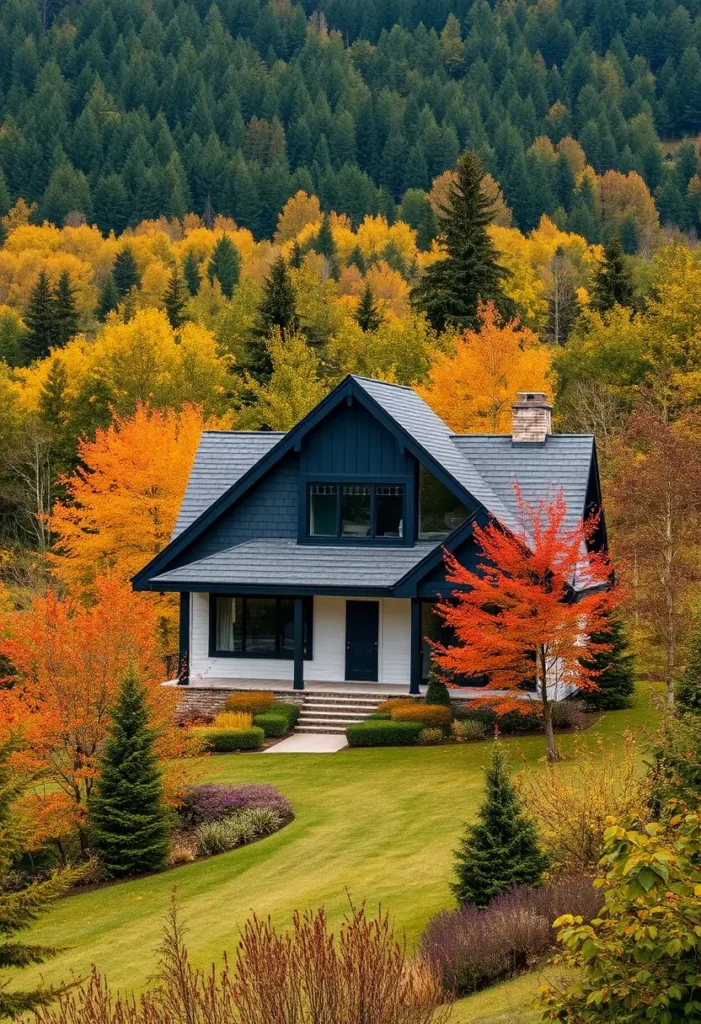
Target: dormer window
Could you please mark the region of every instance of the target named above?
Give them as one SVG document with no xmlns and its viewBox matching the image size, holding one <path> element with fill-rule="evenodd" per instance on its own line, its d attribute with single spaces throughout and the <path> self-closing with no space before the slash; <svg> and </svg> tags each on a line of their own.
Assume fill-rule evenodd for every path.
<svg viewBox="0 0 701 1024">
<path fill-rule="evenodd" d="M 382 540 L 401 539 L 404 535 L 405 503 L 405 487 L 400 484 L 331 484 L 322 483 L 309 485 L 309 517 L 308 532 L 310 537 L 331 539 L 358 540 Z"/>
</svg>

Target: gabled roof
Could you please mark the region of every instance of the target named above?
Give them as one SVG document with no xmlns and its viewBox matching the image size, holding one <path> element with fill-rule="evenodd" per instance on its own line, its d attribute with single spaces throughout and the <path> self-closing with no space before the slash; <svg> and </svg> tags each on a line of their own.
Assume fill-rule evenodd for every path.
<svg viewBox="0 0 701 1024">
<path fill-rule="evenodd" d="M 307 587 L 318 593 L 322 590 L 373 590 L 390 592 L 394 585 L 437 546 L 432 543 L 419 543 L 412 547 L 399 546 L 383 548 L 380 559 L 377 550 L 369 546 L 299 545 L 292 539 L 264 539 L 249 541 L 172 570 L 154 578 L 154 584 L 170 589 L 198 589 L 215 590 L 219 587 L 245 587 L 252 591 L 258 587 L 275 586 L 283 589 L 288 587 L 302 593 Z"/>
</svg>

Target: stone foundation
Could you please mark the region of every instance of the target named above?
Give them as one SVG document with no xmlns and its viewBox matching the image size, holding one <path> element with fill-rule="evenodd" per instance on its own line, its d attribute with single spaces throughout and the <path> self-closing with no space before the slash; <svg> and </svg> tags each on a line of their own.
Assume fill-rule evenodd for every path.
<svg viewBox="0 0 701 1024">
<path fill-rule="evenodd" d="M 176 710 L 176 721 L 185 722 L 199 719 L 210 720 L 219 713 L 224 711 L 227 698 L 234 692 L 255 692 L 245 687 L 217 688 L 177 686 L 181 699 Z M 277 691 L 271 690 L 276 702 L 301 704 L 304 699 L 304 692 Z"/>
</svg>

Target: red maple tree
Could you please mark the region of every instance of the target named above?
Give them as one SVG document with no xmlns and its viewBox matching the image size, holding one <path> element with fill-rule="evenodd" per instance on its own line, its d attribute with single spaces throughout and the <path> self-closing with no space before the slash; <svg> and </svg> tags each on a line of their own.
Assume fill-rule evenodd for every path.
<svg viewBox="0 0 701 1024">
<path fill-rule="evenodd" d="M 517 485 L 518 527 L 511 532 L 493 520 L 484 528 L 476 527 L 474 537 L 481 554 L 475 571 L 465 567 L 445 551 L 446 579 L 457 586 L 451 597 L 439 603 L 436 609 L 456 637 L 453 646 L 432 642 L 434 658 L 448 685 L 456 685 L 455 676 L 486 677 L 485 689 L 495 691 L 490 703 L 499 714 L 508 711 L 529 712 L 535 702 L 544 721 L 549 761 L 557 759 L 552 720 L 552 705 L 558 685 L 573 684 L 584 691 L 598 688 L 590 659 L 611 647 L 591 637 L 608 633 L 608 617 L 616 599 L 611 587 L 612 569 L 606 553 L 593 547 L 598 524 L 596 515 L 570 526 L 563 492 L 533 505 L 524 500 Z M 525 693 L 524 682 L 536 678 L 536 696 Z"/>
</svg>

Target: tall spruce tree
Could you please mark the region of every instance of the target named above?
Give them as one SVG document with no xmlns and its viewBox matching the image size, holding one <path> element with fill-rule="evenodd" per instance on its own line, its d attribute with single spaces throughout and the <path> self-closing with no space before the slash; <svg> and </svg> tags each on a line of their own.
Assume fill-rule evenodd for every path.
<svg viewBox="0 0 701 1024">
<path fill-rule="evenodd" d="M 117 309 L 120 299 L 120 294 L 115 283 L 113 275 L 109 274 L 101 288 L 96 311 L 96 315 L 99 319 L 104 321 L 107 317 L 109 313 Z"/>
<path fill-rule="evenodd" d="M 56 343 L 56 309 L 54 295 L 46 272 L 42 270 L 39 274 L 35 285 L 30 294 L 24 318 L 28 333 L 22 338 L 22 350 L 25 363 L 42 358 L 49 354 L 50 347 Z"/>
<path fill-rule="evenodd" d="M 523 886 L 538 887 L 548 864 L 547 858 L 539 848 L 535 824 L 521 810 L 517 794 L 510 777 L 501 745 L 496 740 L 490 764 L 486 770 L 486 795 L 479 809 L 477 823 L 467 826 L 460 847 L 455 853 L 457 879 L 450 887 L 460 905 L 472 904 L 479 908 L 486 908 L 492 900 L 516 887 Z"/>
<path fill-rule="evenodd" d="M 284 344 L 287 334 L 293 332 L 297 325 L 296 299 L 291 279 L 284 259 L 281 255 L 276 258 L 264 283 L 263 297 L 259 309 L 259 317 L 262 332 L 267 336 L 276 327 L 280 329 L 281 338 Z"/>
<path fill-rule="evenodd" d="M 123 297 L 133 288 L 139 288 L 141 276 L 135 256 L 130 246 L 126 244 L 116 256 L 112 272 L 113 279 L 119 298 Z"/>
<path fill-rule="evenodd" d="M 383 317 L 375 302 L 374 295 L 370 285 L 367 283 L 357 308 L 354 314 L 354 318 L 358 324 L 365 333 L 377 331 L 383 322 Z"/>
<path fill-rule="evenodd" d="M 612 614 L 609 618 L 610 631 L 605 634 L 593 634 L 592 641 L 611 645 L 611 651 L 601 652 L 592 660 L 592 666 L 601 673 L 596 679 L 598 689 L 580 693 L 581 699 L 591 710 L 621 710 L 630 706 L 635 684 L 634 658 L 629 649 L 623 623 L 617 614 Z"/>
<path fill-rule="evenodd" d="M 64 270 L 59 277 L 54 295 L 55 346 L 64 347 L 78 331 L 80 320 L 76 304 L 76 294 L 68 271 Z"/>
<path fill-rule="evenodd" d="M 514 311 L 513 302 L 504 294 L 503 283 L 509 272 L 499 264 L 496 249 L 487 231 L 494 214 L 493 205 L 482 187 L 483 168 L 475 152 L 468 152 L 459 160 L 456 180 L 450 187 L 447 205 L 442 206 L 438 215 L 438 239 L 445 251 L 445 257 L 431 264 L 412 292 L 412 299 L 417 308 L 424 311 L 435 330 L 442 331 L 448 324 L 461 328 L 476 328 L 478 304 L 492 299 L 502 316 L 510 318 Z"/>
<path fill-rule="evenodd" d="M 692 627 L 690 638 L 686 648 L 685 669 L 684 673 L 677 685 L 675 692 L 675 705 L 678 710 L 697 715 L 701 715 L 701 620 L 697 620 Z"/>
<path fill-rule="evenodd" d="M 633 306 L 634 291 L 632 282 L 621 243 L 617 236 L 613 236 L 605 245 L 603 259 L 595 279 L 592 304 L 598 312 L 605 313 L 612 309 L 615 304 L 629 307 Z"/>
<path fill-rule="evenodd" d="M 182 325 L 186 318 L 184 311 L 188 298 L 188 291 L 183 277 L 176 263 L 172 268 L 164 300 L 164 304 L 169 321 L 174 330 Z"/>
<path fill-rule="evenodd" d="M 223 296 L 231 300 L 235 286 L 239 281 L 241 266 L 241 258 L 237 248 L 225 232 L 217 242 L 213 249 L 207 269 L 208 278 L 212 284 L 215 279 L 219 281 Z"/>
<path fill-rule="evenodd" d="M 331 219 L 327 212 L 323 216 L 320 228 L 317 236 L 313 244 L 314 251 L 324 256 L 328 264 L 329 272 L 334 279 L 338 279 L 340 271 L 337 246 L 332 232 Z"/>
<path fill-rule="evenodd" d="M 14 971 L 45 962 L 62 952 L 60 948 L 26 943 L 16 938 L 18 934 L 27 929 L 59 899 L 77 879 L 78 872 L 64 871 L 56 873 L 47 880 L 18 889 L 8 885 L 8 875 L 24 851 L 24 845 L 27 838 L 25 828 L 14 810 L 15 803 L 24 794 L 24 781 L 10 763 L 17 746 L 16 738 L 12 737 L 0 744 L 0 1019 L 17 1019 L 37 1008 L 48 1004 L 63 990 L 43 987 L 21 990 L 11 987 Z"/>
<path fill-rule="evenodd" d="M 199 267 L 199 262 L 193 249 L 188 249 L 183 264 L 183 273 L 186 285 L 191 296 L 196 296 L 199 290 L 201 284 L 202 278 Z"/>
<path fill-rule="evenodd" d="M 145 689 L 132 666 L 121 683 L 108 736 L 100 764 L 100 772 L 90 810 L 93 846 L 106 876 L 114 878 L 157 870 L 165 864 L 169 847 L 169 822 L 164 800 L 162 777 L 154 747 L 154 733 L 150 727 Z"/>
</svg>

